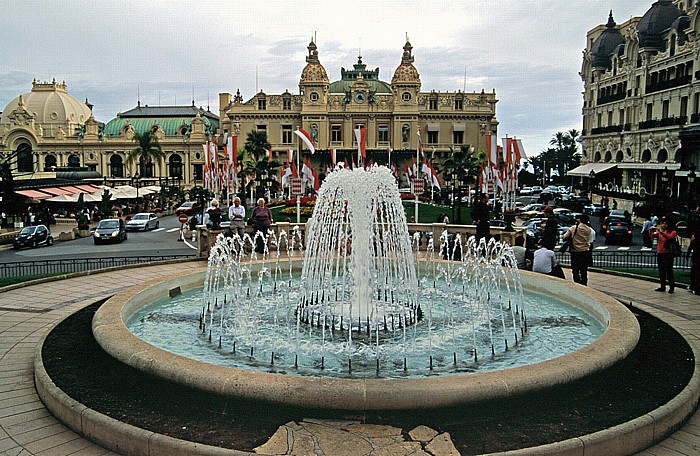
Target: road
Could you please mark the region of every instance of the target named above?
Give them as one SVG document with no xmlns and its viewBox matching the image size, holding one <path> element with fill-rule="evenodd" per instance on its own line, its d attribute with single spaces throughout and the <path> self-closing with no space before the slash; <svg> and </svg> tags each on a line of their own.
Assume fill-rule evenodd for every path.
<svg viewBox="0 0 700 456">
<path fill-rule="evenodd" d="M 158 229 L 145 232 L 128 232 L 128 239 L 120 244 L 108 244 L 94 245 L 92 237 L 81 238 L 69 241 L 61 241 L 55 240 L 54 246 L 31 249 L 24 249 L 17 251 L 11 249 L 0 252 L 0 263 L 20 262 L 40 259 L 44 260 L 101 257 L 125 256 L 194 255 L 195 251 L 194 246 L 190 239 L 184 241 L 178 241 L 180 224 L 175 215 L 160 218 Z M 59 233 L 53 233 L 57 238 Z"/>
</svg>

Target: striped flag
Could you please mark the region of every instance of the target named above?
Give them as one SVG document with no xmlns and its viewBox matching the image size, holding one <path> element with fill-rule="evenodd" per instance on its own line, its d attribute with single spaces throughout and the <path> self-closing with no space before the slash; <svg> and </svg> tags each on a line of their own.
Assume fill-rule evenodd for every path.
<svg viewBox="0 0 700 456">
<path fill-rule="evenodd" d="M 358 127 L 355 131 L 355 136 L 357 141 L 358 147 L 358 158 L 362 156 L 363 162 L 366 157 L 366 127 Z"/>
<path fill-rule="evenodd" d="M 303 129 L 299 129 L 294 131 L 294 132 L 304 143 L 313 155 L 315 153 L 315 149 L 313 143 L 313 142 L 309 133 Z"/>
<path fill-rule="evenodd" d="M 334 167 L 336 164 L 336 149 L 332 148 L 330 151 L 331 162 Z"/>
</svg>

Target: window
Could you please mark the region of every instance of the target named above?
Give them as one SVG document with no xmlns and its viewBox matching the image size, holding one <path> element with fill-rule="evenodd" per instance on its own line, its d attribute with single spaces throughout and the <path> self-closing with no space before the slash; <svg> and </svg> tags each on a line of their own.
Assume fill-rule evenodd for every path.
<svg viewBox="0 0 700 456">
<path fill-rule="evenodd" d="M 613 113 L 612 111 L 608 111 L 607 118 L 607 124 L 608 126 L 613 125 Z"/>
<path fill-rule="evenodd" d="M 597 113 L 597 125 L 598 127 L 602 127 L 602 113 L 598 112 L 600 113 Z"/>
<path fill-rule="evenodd" d="M 453 144 L 461 144 L 463 143 L 464 133 L 463 131 L 454 131 L 453 134 Z"/>
<path fill-rule="evenodd" d="M 182 163 L 182 159 L 179 155 L 175 154 L 170 157 L 168 165 L 169 171 L 168 176 L 176 178 L 183 178 L 182 171 L 183 167 Z"/>
<path fill-rule="evenodd" d="M 71 167 L 80 167 L 80 158 L 78 155 L 72 154 L 68 157 L 68 166 Z"/>
<path fill-rule="evenodd" d="M 662 103 L 662 119 L 665 119 L 669 117 L 669 111 L 670 101 L 668 100 L 664 100 Z"/>
<path fill-rule="evenodd" d="M 283 110 L 291 110 L 291 98 L 287 97 L 283 98 Z"/>
<path fill-rule="evenodd" d="M 193 179 L 196 180 L 203 180 L 203 165 L 201 164 L 194 164 L 193 167 Z"/>
<path fill-rule="evenodd" d="M 266 99 L 264 98 L 259 98 L 258 101 L 258 110 L 266 110 Z"/>
<path fill-rule="evenodd" d="M 437 144 L 438 142 L 438 131 L 428 131 L 427 134 L 427 143 L 430 144 Z"/>
<path fill-rule="evenodd" d="M 335 124 L 331 126 L 331 142 L 336 143 L 341 143 L 342 141 L 342 126 L 338 124 Z"/>
<path fill-rule="evenodd" d="M 293 142 L 292 137 L 292 126 L 290 125 L 282 125 L 282 143 L 285 144 L 290 144 Z"/>
<path fill-rule="evenodd" d="M 411 93 L 409 92 L 403 92 L 402 95 L 402 100 L 406 102 L 407 102 L 411 100 Z"/>
<path fill-rule="evenodd" d="M 44 170 L 47 171 L 53 171 L 54 169 L 57 165 L 57 159 L 55 155 L 48 155 L 45 157 L 44 166 Z"/>
<path fill-rule="evenodd" d="M 695 93 L 693 99 L 693 113 L 696 114 L 699 112 L 700 112 L 700 93 Z"/>
<path fill-rule="evenodd" d="M 429 100 L 429 109 L 432 110 L 437 110 L 438 108 L 438 100 L 435 98 Z"/>
<path fill-rule="evenodd" d="M 646 109 L 646 120 L 648 121 L 652 120 L 653 110 L 653 105 L 652 103 L 648 103 Z"/>
<path fill-rule="evenodd" d="M 454 109 L 457 110 L 463 110 L 463 99 L 461 98 L 456 98 L 455 100 Z"/>
<path fill-rule="evenodd" d="M 687 116 L 688 106 L 688 98 L 687 96 L 683 96 L 682 98 L 681 96 L 680 111 L 680 115 L 681 117 L 685 117 Z"/>
<path fill-rule="evenodd" d="M 619 124 L 621 125 L 625 123 L 624 121 L 625 111 L 624 109 L 619 109 Z"/>
<path fill-rule="evenodd" d="M 316 92 L 311 92 L 309 97 L 312 102 L 315 102 L 319 100 L 319 94 Z"/>
<path fill-rule="evenodd" d="M 120 178 L 124 177 L 124 171 L 123 160 L 121 156 L 115 154 L 110 157 L 110 173 L 111 177 L 115 177 Z"/>
<path fill-rule="evenodd" d="M 380 124 L 379 126 L 378 124 L 377 139 L 378 143 L 388 144 L 389 142 L 389 129 L 387 124 Z"/>
<path fill-rule="evenodd" d="M 265 124 L 258 124 L 260 125 L 256 125 L 256 130 L 260 132 L 264 132 L 267 133 L 267 125 Z"/>
</svg>

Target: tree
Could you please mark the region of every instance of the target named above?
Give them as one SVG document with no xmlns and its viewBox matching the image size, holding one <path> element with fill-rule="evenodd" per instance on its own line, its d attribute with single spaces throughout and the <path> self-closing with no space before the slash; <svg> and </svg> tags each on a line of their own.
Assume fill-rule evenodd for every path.
<svg viewBox="0 0 700 456">
<path fill-rule="evenodd" d="M 483 158 L 480 160 L 479 155 L 474 154 L 469 145 L 462 145 L 458 151 L 454 151 L 451 147 L 451 156 L 443 162 L 443 166 L 444 170 L 447 174 L 451 174 L 452 178 L 460 185 L 464 185 L 469 186 L 475 183 L 481 171 Z M 458 192 L 456 197 L 457 205 L 456 223 L 462 223 L 461 214 L 461 203 L 460 192 Z"/>
<path fill-rule="evenodd" d="M 152 163 L 164 159 L 165 155 L 155 133 L 152 129 L 144 133 L 134 132 L 133 141 L 137 143 L 137 147 L 128 153 L 127 158 L 127 163 L 131 164 L 136 160 L 139 164 L 139 172 L 142 176 L 144 174 L 144 170 L 143 166 L 148 163 Z"/>
<path fill-rule="evenodd" d="M 535 169 L 535 174 L 548 177 L 552 174 L 552 170 L 556 170 L 559 176 L 564 176 L 568 170 L 575 168 L 580 164 L 580 156 L 578 153 L 578 147 L 577 140 L 581 133 L 574 128 L 565 132 L 559 132 L 555 133 L 550 141 L 550 145 L 554 146 L 542 151 L 539 155 L 533 157 L 529 160 Z"/>
<path fill-rule="evenodd" d="M 270 182 L 270 192 L 277 192 L 279 184 L 273 177 L 277 169 L 281 167 L 281 163 L 269 159 L 269 151 L 271 147 L 265 131 L 252 130 L 247 135 L 243 153 L 239 155 L 240 166 L 239 179 L 243 179 L 244 183 L 246 175 L 251 178 L 247 190 L 257 182 L 263 184 L 258 190 L 257 197 L 263 197 L 267 182 Z M 243 188 L 242 202 L 245 203 L 245 196 L 249 193 Z"/>
<path fill-rule="evenodd" d="M 266 131 L 251 130 L 247 135 L 245 145 L 245 149 L 252 157 L 256 161 L 260 160 L 262 157 L 266 156 L 271 147 L 271 146 L 268 140 Z"/>
</svg>

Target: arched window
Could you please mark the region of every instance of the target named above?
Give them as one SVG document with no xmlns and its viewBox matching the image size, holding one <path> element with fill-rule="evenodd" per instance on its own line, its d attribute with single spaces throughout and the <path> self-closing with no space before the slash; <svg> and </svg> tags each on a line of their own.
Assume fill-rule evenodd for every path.
<svg viewBox="0 0 700 456">
<path fill-rule="evenodd" d="M 619 163 L 623 161 L 623 154 L 621 150 L 618 150 L 616 154 L 615 160 L 618 164 Z"/>
<path fill-rule="evenodd" d="M 611 151 L 606 151 L 605 158 L 604 162 L 610 162 L 612 159 L 612 155 Z"/>
<path fill-rule="evenodd" d="M 601 160 L 601 154 L 600 152 L 596 152 L 594 156 L 594 162 L 600 162 Z"/>
<path fill-rule="evenodd" d="M 72 154 L 68 157 L 68 167 L 80 167 L 80 159 L 78 155 Z"/>
<path fill-rule="evenodd" d="M 681 150 L 679 147 L 674 154 L 673 161 L 679 163 L 680 163 L 681 159 Z"/>
<path fill-rule="evenodd" d="M 44 160 L 44 170 L 49 172 L 54 170 L 57 166 L 57 159 L 55 155 L 47 155 Z"/>
<path fill-rule="evenodd" d="M 183 170 L 182 159 L 179 155 L 175 154 L 170 157 L 168 164 L 168 173 L 169 177 L 182 178 L 183 176 L 182 174 Z"/>
<path fill-rule="evenodd" d="M 668 153 L 666 149 L 662 148 L 663 149 L 660 149 L 657 155 L 657 160 L 659 163 L 663 163 L 667 161 L 668 159 Z"/>
<path fill-rule="evenodd" d="M 23 143 L 18 146 L 17 151 L 17 172 L 33 172 L 34 170 L 33 156 L 32 149 L 31 145 L 27 143 Z"/>
<path fill-rule="evenodd" d="M 139 172 L 142 178 L 150 178 L 154 177 L 154 171 L 155 165 L 149 160 L 144 160 L 144 157 L 141 157 L 139 161 Z"/>
<path fill-rule="evenodd" d="M 124 171 L 123 160 L 121 156 L 115 154 L 110 157 L 110 173 L 111 177 L 124 178 Z"/>
<path fill-rule="evenodd" d="M 649 149 L 645 149 L 642 153 L 641 160 L 641 162 L 646 163 L 648 163 L 651 159 L 651 152 Z"/>
</svg>

